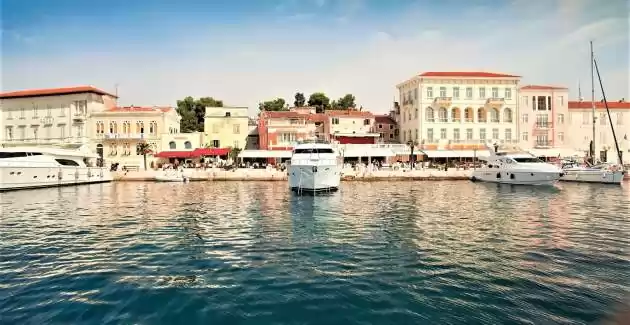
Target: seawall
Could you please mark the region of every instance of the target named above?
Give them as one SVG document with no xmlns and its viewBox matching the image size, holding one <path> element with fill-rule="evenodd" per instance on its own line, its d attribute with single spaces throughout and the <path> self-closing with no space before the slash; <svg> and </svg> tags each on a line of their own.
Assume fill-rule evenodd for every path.
<svg viewBox="0 0 630 325">
<path fill-rule="evenodd" d="M 469 180 L 472 171 L 468 170 L 453 170 L 444 171 L 432 170 L 396 171 L 382 170 L 369 172 L 365 171 L 344 170 L 342 178 L 343 181 L 421 181 L 464 180 Z M 253 169 L 239 169 L 232 171 L 227 171 L 218 169 L 196 170 L 184 170 L 184 176 L 188 177 L 190 181 L 287 181 L 287 173 L 275 170 Z M 125 172 L 119 171 L 114 174 L 114 181 L 155 181 L 156 176 L 165 174 L 161 171 L 149 170 L 145 171 L 129 171 Z"/>
</svg>

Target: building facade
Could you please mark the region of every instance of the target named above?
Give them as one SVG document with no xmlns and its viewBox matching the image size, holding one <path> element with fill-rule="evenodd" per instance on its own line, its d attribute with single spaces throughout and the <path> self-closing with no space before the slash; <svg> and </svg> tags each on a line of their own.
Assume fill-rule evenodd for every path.
<svg viewBox="0 0 630 325">
<path fill-rule="evenodd" d="M 205 141 L 204 145 L 214 148 L 226 148 L 230 147 L 243 149 L 246 146 L 248 134 L 248 123 L 249 119 L 247 107 L 206 107 L 204 125 Z"/>
<path fill-rule="evenodd" d="M 398 114 L 399 140 L 404 143 L 414 141 L 426 149 L 471 149 L 479 147 L 488 140 L 494 140 L 505 143 L 518 143 L 519 125 L 517 117 L 518 111 L 518 87 L 521 76 L 482 72 L 427 72 L 396 85 L 399 92 Z"/>
<path fill-rule="evenodd" d="M 145 142 L 150 144 L 152 152 L 158 152 L 170 148 L 164 145 L 162 138 L 166 135 L 178 133 L 181 118 L 173 107 L 131 107 L 115 107 L 99 112 L 94 112 L 90 117 L 91 131 L 90 136 L 92 149 L 101 154 L 107 163 L 116 163 L 129 168 L 137 168 L 143 165 L 143 154 L 136 150 L 138 143 Z"/>
<path fill-rule="evenodd" d="M 568 88 L 548 86 L 529 85 L 519 88 L 519 114 L 518 118 L 520 126 L 520 146 L 524 148 L 531 149 L 571 148 L 571 145 L 567 137 L 568 119 Z"/>
<path fill-rule="evenodd" d="M 399 133 L 398 126 L 393 115 L 389 114 L 390 115 L 374 115 L 374 124 L 372 127 L 372 133 L 379 133 L 379 142 L 388 143 L 399 143 Z"/>
<path fill-rule="evenodd" d="M 374 144 L 378 142 L 380 134 L 372 131 L 375 123 L 375 116 L 371 113 L 366 111 L 348 110 L 328 110 L 324 113 L 327 118 L 326 122 L 329 126 L 329 134 L 331 138 L 341 144 Z"/>
<path fill-rule="evenodd" d="M 92 115 L 102 112 L 116 106 L 117 96 L 91 86 L 78 86 L 80 87 L 28 90 L 0 93 L 1 108 L 0 127 L 4 130 L 0 136 L 0 141 L 3 146 L 34 145 L 90 144 L 90 135 L 95 134 L 95 124 L 90 122 Z"/>
<path fill-rule="evenodd" d="M 576 150 L 580 151 L 585 154 L 589 151 L 589 146 L 592 139 L 593 141 L 593 124 L 595 127 L 595 157 L 604 162 L 618 162 L 613 134 L 613 128 L 619 145 L 623 160 L 626 164 L 630 164 L 630 104 L 623 99 L 616 102 L 609 102 L 608 107 L 610 111 L 610 119 L 607 113 L 603 102 L 595 102 L 595 116 L 593 116 L 592 102 L 578 101 L 572 101 L 568 102 L 568 124 L 566 137 L 571 146 Z"/>
</svg>

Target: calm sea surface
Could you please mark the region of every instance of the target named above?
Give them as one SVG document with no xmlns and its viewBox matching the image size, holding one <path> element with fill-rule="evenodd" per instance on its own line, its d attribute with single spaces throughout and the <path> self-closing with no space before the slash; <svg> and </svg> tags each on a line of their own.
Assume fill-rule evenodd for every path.
<svg viewBox="0 0 630 325">
<path fill-rule="evenodd" d="M 317 197 L 297 197 L 289 193 L 285 182 L 205 183 L 119 183 L 15 192 L 0 194 L 0 324 L 478 324 L 593 324 L 630 298 L 630 183 L 622 187 L 561 184 L 558 189 L 501 186 L 464 182 L 344 183 L 339 193 Z"/>
</svg>

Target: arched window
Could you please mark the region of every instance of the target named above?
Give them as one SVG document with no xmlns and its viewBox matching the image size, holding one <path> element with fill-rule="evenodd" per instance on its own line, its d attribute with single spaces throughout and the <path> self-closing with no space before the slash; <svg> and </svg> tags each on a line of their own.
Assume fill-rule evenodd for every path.
<svg viewBox="0 0 630 325">
<path fill-rule="evenodd" d="M 491 108 L 490 112 L 491 118 L 491 122 L 496 123 L 498 123 L 500 121 L 499 116 L 499 112 L 497 108 Z"/>
<path fill-rule="evenodd" d="M 512 110 L 509 108 L 505 108 L 504 113 L 504 122 L 511 123 L 513 122 L 513 117 Z"/>
<path fill-rule="evenodd" d="M 192 149 L 192 145 L 190 141 L 185 141 L 184 145 L 185 149 Z"/>
<path fill-rule="evenodd" d="M 477 114 L 478 122 L 482 122 L 483 123 L 487 122 L 487 119 L 486 112 L 485 108 L 482 107 L 478 109 Z"/>
<path fill-rule="evenodd" d="M 434 111 L 432 107 L 427 107 L 425 112 L 426 116 L 426 121 L 429 122 L 435 122 L 435 120 Z"/>
<path fill-rule="evenodd" d="M 176 149 L 176 143 L 174 141 L 170 141 L 169 144 L 169 149 Z"/>
<path fill-rule="evenodd" d="M 442 107 L 439 110 L 439 121 L 442 122 L 448 122 L 448 113 L 446 108 Z"/>
<path fill-rule="evenodd" d="M 471 123 L 469 122 L 474 122 L 474 112 L 473 108 L 469 107 L 468 106 L 465 110 L 465 121 Z"/>
</svg>

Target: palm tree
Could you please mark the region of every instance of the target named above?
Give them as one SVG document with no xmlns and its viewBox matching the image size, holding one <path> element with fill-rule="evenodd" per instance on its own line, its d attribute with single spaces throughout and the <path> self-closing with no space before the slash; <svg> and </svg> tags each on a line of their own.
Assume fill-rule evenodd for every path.
<svg viewBox="0 0 630 325">
<path fill-rule="evenodd" d="M 410 148 L 411 151 L 410 156 L 411 169 L 414 169 L 415 165 L 415 160 L 414 149 L 419 145 L 417 141 L 408 141 L 407 144 Z"/>
<path fill-rule="evenodd" d="M 147 154 L 150 154 L 154 151 L 152 150 L 153 146 L 152 145 L 148 143 L 143 141 L 144 142 L 139 142 L 136 147 L 137 153 L 142 155 L 143 156 L 144 168 L 145 172 L 147 169 Z"/>
<path fill-rule="evenodd" d="M 239 154 L 241 153 L 242 149 L 237 147 L 229 147 L 229 156 L 235 164 L 238 160 Z"/>
</svg>

